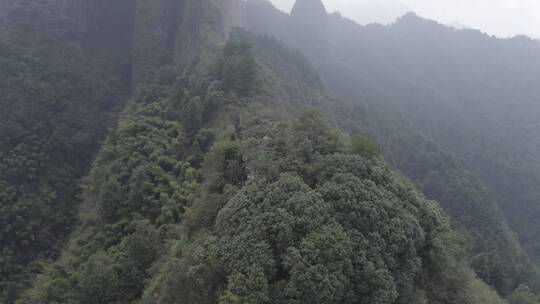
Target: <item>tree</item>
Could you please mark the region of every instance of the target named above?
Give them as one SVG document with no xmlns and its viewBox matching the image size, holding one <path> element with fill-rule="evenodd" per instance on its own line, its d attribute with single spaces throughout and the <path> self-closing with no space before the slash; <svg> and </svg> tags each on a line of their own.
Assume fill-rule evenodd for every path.
<svg viewBox="0 0 540 304">
<path fill-rule="evenodd" d="M 361 135 L 358 135 L 352 138 L 351 145 L 352 153 L 360 155 L 369 159 L 381 159 L 382 155 L 381 151 L 378 145 Z"/>
<path fill-rule="evenodd" d="M 513 293 L 508 296 L 508 298 L 509 304 L 536 304 L 540 303 L 539 299 L 536 296 L 528 287 L 524 285 L 519 285 Z"/>
<path fill-rule="evenodd" d="M 240 39 L 231 38 L 224 49 L 223 63 L 221 72 L 223 80 L 224 87 L 226 91 L 233 91 L 240 95 L 247 95 L 254 91 L 256 80 L 256 64 L 254 59 L 250 52 L 250 47 L 248 43 Z"/>
<path fill-rule="evenodd" d="M 80 273 L 78 273 L 79 281 L 77 288 L 77 297 L 81 304 L 110 303 L 114 303 L 118 298 L 120 290 L 119 288 L 120 280 L 115 270 L 115 263 L 110 257 L 103 253 L 96 253 L 85 263 L 81 267 Z"/>
</svg>

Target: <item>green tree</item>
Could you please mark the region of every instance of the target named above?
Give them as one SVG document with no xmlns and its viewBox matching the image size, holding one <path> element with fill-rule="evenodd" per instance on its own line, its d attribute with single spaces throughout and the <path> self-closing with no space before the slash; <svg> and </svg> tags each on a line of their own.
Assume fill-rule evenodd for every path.
<svg viewBox="0 0 540 304">
<path fill-rule="evenodd" d="M 117 302 L 120 291 L 120 279 L 115 270 L 115 263 L 110 257 L 102 253 L 96 253 L 90 257 L 88 261 L 81 266 L 77 288 L 77 295 L 78 301 L 82 304 L 109 303 Z"/>
<path fill-rule="evenodd" d="M 224 49 L 223 63 L 221 72 L 223 80 L 224 87 L 226 91 L 233 91 L 241 95 L 248 95 L 254 91 L 256 83 L 256 63 L 250 51 L 250 45 L 241 39 L 231 38 Z"/>
<path fill-rule="evenodd" d="M 219 300 L 219 304 L 243 304 L 242 300 L 237 296 L 229 291 L 225 291 L 223 295 L 221 296 Z"/>
<path fill-rule="evenodd" d="M 510 304 L 536 304 L 540 303 L 539 299 L 537 297 L 527 286 L 521 285 L 513 292 L 513 293 L 508 296 L 508 300 Z"/>
<path fill-rule="evenodd" d="M 354 136 L 351 142 L 351 148 L 353 153 L 360 155 L 369 159 L 381 159 L 382 155 L 381 151 L 377 144 L 369 140 L 362 135 Z"/>
</svg>

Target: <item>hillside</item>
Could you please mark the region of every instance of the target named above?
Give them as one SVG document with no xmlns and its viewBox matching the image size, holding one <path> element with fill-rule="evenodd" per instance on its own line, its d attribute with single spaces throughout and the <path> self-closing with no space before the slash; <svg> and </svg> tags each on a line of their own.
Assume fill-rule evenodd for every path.
<svg viewBox="0 0 540 304">
<path fill-rule="evenodd" d="M 363 47 L 362 66 L 346 54 L 360 51 L 355 40 L 348 42 L 334 30 L 371 31 L 324 10 L 323 4 L 299 0 L 291 16 L 281 13 L 264 1 L 167 0 L 151 1 L 0 1 L 0 86 L 5 93 L 0 99 L 4 112 L 0 113 L 0 222 L 1 228 L 0 299 L 7 304 L 75 303 L 79 304 L 132 303 L 389 303 L 435 304 L 534 303 L 539 279 L 531 248 L 513 233 L 518 230 L 492 183 L 482 173 L 482 167 L 463 155 L 468 148 L 452 146 L 453 130 L 437 130 L 424 114 L 404 110 L 400 102 L 411 101 L 417 92 L 398 91 L 409 83 L 396 80 L 383 69 L 383 62 L 371 62 L 368 54 L 390 52 L 391 45 Z M 366 62 L 373 65 L 373 76 L 387 87 L 384 98 L 373 90 L 374 79 L 361 78 L 358 73 Z M 396 24 L 389 28 L 376 26 L 384 43 L 394 44 Z M 399 22 L 417 22 L 418 17 L 409 15 Z"/>
<path fill-rule="evenodd" d="M 422 197 L 411 184 L 391 171 L 363 138 L 349 139 L 328 125 L 320 114 L 313 110 L 301 111 L 304 105 L 316 106 L 311 98 L 317 95 L 324 103 L 325 93 L 315 86 L 298 79 L 295 87 L 282 87 L 293 71 L 306 69 L 305 60 L 276 41 L 239 33 L 213 56 L 198 59 L 193 68 L 161 66 L 156 81 L 130 102 L 116 130 L 111 133 L 94 163 L 83 196 L 81 223 L 60 260 L 46 267 L 33 288 L 24 294 L 19 303 L 59 302 L 94 303 L 218 303 L 275 303 L 286 302 L 309 303 L 377 302 L 384 303 L 480 303 L 499 300 L 496 294 L 476 279 L 468 265 L 457 261 L 462 258 L 457 240 L 437 204 Z M 307 102 L 298 104 L 284 96 L 303 96 Z M 289 62 L 288 72 L 273 69 Z M 279 105 L 301 114 L 289 116 Z M 187 75 L 179 78 L 163 77 L 169 75 Z"/>
<path fill-rule="evenodd" d="M 540 108 L 535 102 L 540 94 L 535 83 L 540 71 L 540 43 L 527 38 L 497 39 L 473 30 L 456 30 L 409 13 L 388 26 L 376 25 L 361 26 L 341 16 L 327 14 L 323 6 L 298 1 L 291 15 L 280 12 L 266 1 L 250 0 L 245 5 L 245 27 L 258 33 L 272 35 L 301 50 L 322 76 L 326 87 L 341 103 L 335 115 L 336 123 L 346 130 L 367 134 L 381 145 L 387 160 L 416 184 L 428 197 L 440 201 L 452 218 L 456 229 L 464 229 L 473 241 L 474 265 L 478 274 L 502 293 L 509 293 L 526 277 L 527 284 L 538 286 L 538 272 L 528 259 L 538 262 L 537 244 L 540 240 L 538 236 L 536 208 L 539 199 L 538 138 L 539 127 L 537 119 Z"/>
<path fill-rule="evenodd" d="M 63 244 L 76 222 L 81 181 L 87 173 L 95 154 L 100 149 L 100 142 L 108 131 L 108 127 L 113 125 L 129 91 L 129 80 L 125 75 L 123 64 L 110 54 L 88 58 L 78 47 L 67 41 L 61 43 L 51 40 L 28 28 L 18 28 L 6 35 L 0 35 L 0 89 L 2 93 L 0 100 L 0 219 L 2 230 L 0 237 L 1 250 L 0 263 L 0 294 L 10 293 L 25 285 L 31 276 L 36 259 L 57 257 Z M 108 64 L 112 61 L 116 62 L 114 66 Z"/>
</svg>

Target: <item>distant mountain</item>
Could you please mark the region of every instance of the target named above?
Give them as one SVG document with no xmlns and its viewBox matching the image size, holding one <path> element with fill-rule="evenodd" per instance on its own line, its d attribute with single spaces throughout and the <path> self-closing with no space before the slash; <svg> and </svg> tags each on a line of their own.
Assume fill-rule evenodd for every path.
<svg viewBox="0 0 540 304">
<path fill-rule="evenodd" d="M 456 21 L 449 23 L 448 26 L 452 27 L 458 30 L 469 29 L 471 29 L 471 27 Z"/>
<path fill-rule="evenodd" d="M 539 279 L 537 271 L 520 247 L 525 247 L 527 252 L 536 262 L 540 262 L 540 228 L 537 224 L 537 206 L 540 201 L 539 124 L 540 105 L 536 102 L 540 95 L 539 86 L 534 85 L 540 74 L 540 48 L 536 41 L 524 39 L 497 39 L 475 30 L 457 31 L 439 23 L 419 17 L 413 13 L 408 13 L 389 26 L 375 25 L 361 26 L 336 14 L 312 20 L 318 27 L 298 27 L 303 20 L 280 13 L 259 1 L 247 1 L 246 6 L 246 27 L 256 32 L 273 35 L 302 51 L 316 67 L 330 91 L 356 111 L 346 110 L 335 121 L 348 130 L 368 134 L 382 145 L 386 158 L 416 183 L 429 197 L 439 200 L 453 217 L 456 225 L 464 227 L 478 243 L 473 246 L 477 273 L 504 294 L 515 289 L 524 276 L 528 285 L 536 285 Z M 496 270 L 502 257 L 509 268 Z"/>
</svg>

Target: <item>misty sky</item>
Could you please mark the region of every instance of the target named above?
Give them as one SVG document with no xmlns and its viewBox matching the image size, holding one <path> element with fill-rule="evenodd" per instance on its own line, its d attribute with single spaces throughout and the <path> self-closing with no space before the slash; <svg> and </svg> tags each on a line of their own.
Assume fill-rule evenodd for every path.
<svg viewBox="0 0 540 304">
<path fill-rule="evenodd" d="M 329 12 L 339 11 L 343 15 L 353 19 L 363 24 L 373 22 L 385 23 L 392 22 L 397 17 L 408 11 L 414 11 L 419 15 L 427 18 L 434 19 L 445 24 L 456 23 L 468 26 L 501 37 L 513 36 L 517 34 L 525 34 L 540 38 L 540 0 L 323 0 Z M 289 12 L 295 0 L 271 0 L 276 6 L 285 11 Z"/>
</svg>

